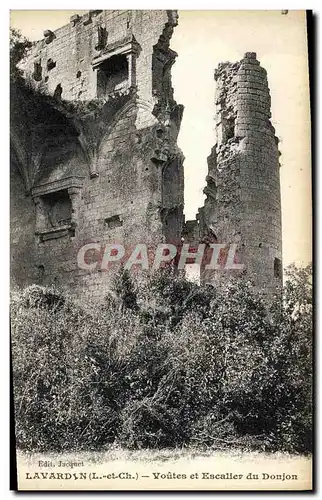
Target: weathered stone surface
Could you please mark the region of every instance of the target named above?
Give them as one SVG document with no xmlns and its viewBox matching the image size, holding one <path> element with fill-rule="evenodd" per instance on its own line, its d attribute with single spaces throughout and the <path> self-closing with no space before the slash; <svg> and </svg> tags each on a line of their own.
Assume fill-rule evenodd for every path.
<svg viewBox="0 0 322 500">
<path fill-rule="evenodd" d="M 176 143 L 183 110 L 174 100 L 170 71 L 176 55 L 168 46 L 178 15 L 172 11 L 153 10 L 149 11 L 92 11 L 81 17 L 73 16 L 70 23 L 56 31 L 45 33 L 46 39 L 35 43 L 20 67 L 31 90 L 22 86 L 14 90 L 12 97 L 12 241 L 11 249 L 13 278 L 20 286 L 35 282 L 46 284 L 55 283 L 78 294 L 103 295 L 112 275 L 111 271 L 102 273 L 99 266 L 90 273 L 78 267 L 76 258 L 79 249 L 90 240 L 105 243 L 123 243 L 126 248 L 132 248 L 137 243 L 157 244 L 164 241 L 180 243 L 183 221 L 183 156 Z M 36 54 L 38 66 L 34 66 Z M 36 68 L 36 79 L 32 78 Z"/>
<path fill-rule="evenodd" d="M 215 73 L 215 79 L 217 83 L 216 98 L 216 122 L 217 140 L 208 161 L 207 185 L 204 191 L 207 197 L 204 206 L 200 209 L 197 217 L 199 236 L 199 241 L 209 239 L 209 230 L 213 234 L 209 241 L 226 244 L 237 243 L 238 261 L 244 265 L 247 276 L 254 281 L 258 288 L 272 294 L 281 283 L 282 277 L 280 272 L 282 256 L 281 213 L 278 140 L 275 136 L 275 130 L 270 121 L 270 99 L 265 70 L 259 66 L 255 53 L 247 53 L 239 63 L 220 63 Z M 222 276 L 221 272 L 208 270 L 204 268 L 201 273 L 202 282 L 214 282 Z M 196 227 L 191 220 L 184 233 L 196 241 Z"/>
<path fill-rule="evenodd" d="M 239 261 L 258 287 L 272 294 L 281 281 L 281 213 L 278 140 L 270 120 L 270 98 L 266 73 L 253 52 L 247 53 L 239 63 L 220 63 L 214 74 L 217 85 L 215 100 L 216 144 L 209 155 L 205 190 L 206 200 L 195 221 L 183 221 L 184 192 L 183 156 L 177 145 L 183 110 L 175 101 L 171 80 L 171 69 L 177 55 L 170 47 L 170 40 L 178 19 L 176 11 L 96 11 L 72 17 L 70 23 L 55 32 L 45 31 L 45 40 L 36 42 L 20 66 L 28 85 L 19 85 L 12 91 L 11 157 L 11 218 L 11 268 L 13 280 L 22 286 L 34 282 L 45 284 L 55 283 L 78 294 L 103 295 L 114 273 L 100 270 L 101 253 L 93 251 L 89 262 L 98 261 L 99 265 L 90 272 L 80 269 L 77 263 L 77 252 L 87 242 L 97 242 L 103 248 L 108 243 L 122 243 L 129 252 L 138 243 L 146 243 L 152 248 L 160 242 L 168 242 L 180 246 L 182 241 L 194 243 L 237 245 Z M 221 273 L 206 270 L 203 266 L 201 276 L 203 282 L 214 282 Z"/>
<path fill-rule="evenodd" d="M 70 17 L 70 21 L 74 27 L 80 20 L 82 18 L 77 14 L 74 15 Z"/>
</svg>

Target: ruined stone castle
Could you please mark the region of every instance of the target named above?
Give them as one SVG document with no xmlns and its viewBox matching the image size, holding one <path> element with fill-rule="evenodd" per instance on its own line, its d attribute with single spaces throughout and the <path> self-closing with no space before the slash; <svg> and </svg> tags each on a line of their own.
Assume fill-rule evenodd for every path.
<svg viewBox="0 0 322 500">
<path fill-rule="evenodd" d="M 176 144 L 184 107 L 175 101 L 171 80 L 171 69 L 177 55 L 170 47 L 170 40 L 178 19 L 177 11 L 109 11 L 93 10 L 82 16 L 73 15 L 69 24 L 55 31 L 45 30 L 43 39 L 34 43 L 19 66 L 24 81 L 11 90 L 11 273 L 14 282 L 21 286 L 33 283 L 57 285 L 72 289 L 77 294 L 102 295 L 112 275 L 97 268 L 91 273 L 79 268 L 76 257 L 80 248 L 87 242 L 122 243 L 130 247 L 141 242 L 153 246 L 160 242 L 170 242 L 179 247 L 184 242 L 192 245 L 218 243 L 237 244 L 238 257 L 257 286 L 273 292 L 282 277 L 281 218 L 278 141 L 270 121 L 270 98 L 266 74 L 253 53 L 247 53 L 239 63 L 221 63 L 215 73 L 217 85 L 215 104 L 216 142 L 209 157 L 205 191 L 206 199 L 194 222 L 184 220 L 184 156 Z M 218 274 L 202 266 L 201 282 L 214 282 Z"/>
</svg>

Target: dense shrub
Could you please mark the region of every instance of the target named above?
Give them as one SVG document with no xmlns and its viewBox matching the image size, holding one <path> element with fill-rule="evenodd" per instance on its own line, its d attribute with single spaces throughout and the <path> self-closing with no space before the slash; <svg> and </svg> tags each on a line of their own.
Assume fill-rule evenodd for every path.
<svg viewBox="0 0 322 500">
<path fill-rule="evenodd" d="M 310 277 L 312 269 L 295 269 L 289 269 L 289 279 L 284 288 L 284 296 L 278 295 L 269 309 L 265 300 L 245 279 L 232 281 L 213 287 L 201 287 L 170 270 L 163 270 L 135 284 L 128 273 L 121 271 L 114 281 L 114 289 L 103 302 L 86 307 L 52 289 L 33 286 L 12 295 L 12 332 L 13 374 L 17 441 L 20 448 L 31 450 L 97 449 L 113 442 L 131 448 L 154 448 L 190 445 L 221 447 L 236 446 L 255 449 L 306 452 L 311 450 L 312 303 Z"/>
</svg>

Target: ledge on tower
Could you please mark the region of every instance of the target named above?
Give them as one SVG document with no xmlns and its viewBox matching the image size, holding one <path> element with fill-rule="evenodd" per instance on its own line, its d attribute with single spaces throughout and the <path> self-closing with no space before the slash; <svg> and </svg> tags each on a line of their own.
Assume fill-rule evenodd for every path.
<svg viewBox="0 0 322 500">
<path fill-rule="evenodd" d="M 246 52 L 244 56 L 244 58 L 249 59 L 257 59 L 257 54 L 254 52 Z"/>
</svg>

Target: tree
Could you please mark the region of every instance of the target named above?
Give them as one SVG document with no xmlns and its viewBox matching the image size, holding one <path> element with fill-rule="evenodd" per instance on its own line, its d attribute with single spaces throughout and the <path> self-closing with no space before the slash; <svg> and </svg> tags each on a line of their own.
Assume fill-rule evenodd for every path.
<svg viewBox="0 0 322 500">
<path fill-rule="evenodd" d="M 11 83 L 15 82 L 21 78 L 21 72 L 17 66 L 18 63 L 22 60 L 26 53 L 27 49 L 31 47 L 32 43 L 28 39 L 22 35 L 20 31 L 12 28 L 10 28 L 10 77 Z"/>
<path fill-rule="evenodd" d="M 125 309 L 137 310 L 137 296 L 135 290 L 134 284 L 130 275 L 129 271 L 121 267 L 119 271 L 115 275 L 113 281 L 113 290 L 116 294 L 121 303 L 121 307 Z"/>
</svg>

